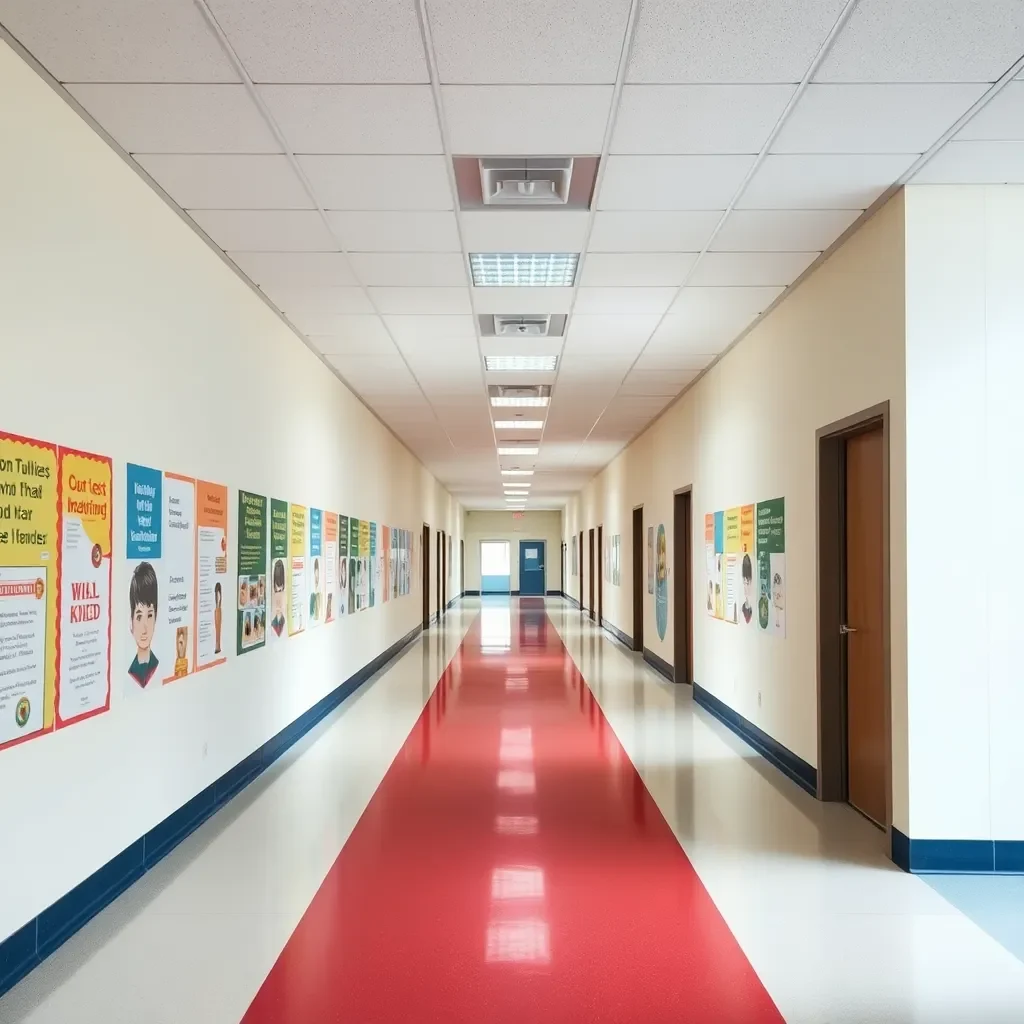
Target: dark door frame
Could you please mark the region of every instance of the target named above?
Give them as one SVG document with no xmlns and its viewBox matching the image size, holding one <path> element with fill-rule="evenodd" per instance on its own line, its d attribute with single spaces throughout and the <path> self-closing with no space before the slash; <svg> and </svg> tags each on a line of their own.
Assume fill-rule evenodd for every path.
<svg viewBox="0 0 1024 1024">
<path fill-rule="evenodd" d="M 890 857 L 892 837 L 892 772 L 890 570 L 890 403 L 885 402 L 823 427 L 816 432 L 817 468 L 817 607 L 818 799 L 845 803 L 848 795 L 846 717 L 846 649 L 839 631 L 845 616 L 845 442 L 849 437 L 881 427 L 883 468 L 882 492 L 883 514 L 882 535 L 883 553 L 883 679 L 885 731 L 888 756 L 886 760 L 886 833 Z"/>
<path fill-rule="evenodd" d="M 566 541 L 562 541 L 560 551 L 561 555 L 560 566 L 560 592 L 563 596 L 565 592 L 567 547 Z"/>
<path fill-rule="evenodd" d="M 673 638 L 673 673 L 675 683 L 693 684 L 693 598 L 692 517 L 692 484 L 673 492 L 673 549 L 672 572 Z"/>
<path fill-rule="evenodd" d="M 632 509 L 632 567 L 633 643 L 632 650 L 643 652 L 644 632 L 644 567 L 643 504 Z"/>
<path fill-rule="evenodd" d="M 436 583 L 437 617 L 439 622 L 442 615 L 443 609 L 442 599 L 443 573 L 443 553 L 444 549 L 443 538 L 443 531 L 437 529 L 436 534 L 436 545 L 437 549 L 436 564 L 437 568 Z"/>
<path fill-rule="evenodd" d="M 460 557 L 459 561 L 460 569 L 460 597 L 464 596 L 465 592 L 465 543 L 464 539 L 460 539 Z"/>
<path fill-rule="evenodd" d="M 599 524 L 597 528 L 597 571 L 596 575 L 597 591 L 597 612 L 596 619 L 598 626 L 603 625 L 603 573 L 605 566 L 603 543 L 603 524 Z"/>
<path fill-rule="evenodd" d="M 588 610 L 591 620 L 595 620 L 595 611 L 594 600 L 595 594 L 594 571 L 595 560 L 594 559 L 594 552 L 595 530 L 591 527 L 588 532 L 589 591 Z"/>
<path fill-rule="evenodd" d="M 578 551 L 579 581 L 579 606 L 582 614 L 584 607 L 584 535 L 582 529 L 578 535 Z"/>
<path fill-rule="evenodd" d="M 427 523 L 423 523 L 422 530 L 422 577 L 421 581 L 422 601 L 422 627 L 428 630 L 431 624 L 430 619 L 430 527 Z"/>
</svg>

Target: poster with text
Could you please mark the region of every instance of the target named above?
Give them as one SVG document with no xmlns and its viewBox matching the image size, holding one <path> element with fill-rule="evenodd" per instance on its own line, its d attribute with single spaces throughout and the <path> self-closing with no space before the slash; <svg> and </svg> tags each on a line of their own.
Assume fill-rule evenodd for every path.
<svg viewBox="0 0 1024 1024">
<path fill-rule="evenodd" d="M 236 651 L 240 654 L 259 649 L 266 644 L 267 616 L 267 590 L 268 501 L 264 496 L 241 490 L 238 494 L 237 548 Z M 217 629 L 221 625 L 218 618 Z"/>
<path fill-rule="evenodd" d="M 112 461 L 107 457 L 60 448 L 60 646 L 57 679 L 56 724 L 59 728 L 110 709 L 112 540 Z"/>
<path fill-rule="evenodd" d="M 308 615 L 307 624 L 309 628 L 315 628 L 322 623 L 325 613 L 325 584 L 326 576 L 323 564 L 324 560 L 323 531 L 323 513 L 321 509 L 311 508 L 308 511 L 309 537 L 308 556 Z"/>
<path fill-rule="evenodd" d="M 723 607 L 723 619 L 736 625 L 740 600 L 740 507 L 732 507 L 724 511 L 724 553 L 722 577 Z"/>
<path fill-rule="evenodd" d="M 360 611 L 369 608 L 370 582 L 369 578 L 370 570 L 370 522 L 361 520 L 358 523 L 358 556 L 357 565 L 358 593 L 357 606 Z"/>
<path fill-rule="evenodd" d="M 401 531 L 392 527 L 390 530 L 390 560 L 389 564 L 390 572 L 390 576 L 389 581 L 392 598 L 397 598 L 400 594 L 399 586 L 400 572 L 400 551 L 399 542 Z"/>
<path fill-rule="evenodd" d="M 382 586 L 381 590 L 383 602 L 387 602 L 391 596 L 391 528 L 386 525 L 379 526 L 381 537 Z"/>
<path fill-rule="evenodd" d="M 349 551 L 349 517 L 339 514 L 338 519 L 339 554 L 338 563 L 338 615 L 345 615 L 349 614 Z"/>
<path fill-rule="evenodd" d="M 55 445 L 0 432 L 0 747 L 22 742 L 52 728 L 57 669 L 57 607 L 59 546 L 58 451 Z"/>
<path fill-rule="evenodd" d="M 777 498 L 763 502 L 758 502 L 756 508 L 756 542 L 758 566 L 758 624 L 763 631 L 782 637 L 786 636 L 786 591 L 785 498 Z"/>
<path fill-rule="evenodd" d="M 725 590 L 724 511 L 716 511 L 714 515 L 714 570 L 713 574 L 714 592 L 714 614 L 717 619 L 725 619 Z"/>
<path fill-rule="evenodd" d="M 287 584 L 289 573 L 288 550 L 289 528 L 289 517 L 288 502 L 273 498 L 270 503 L 269 539 L 270 549 L 270 627 L 266 634 L 271 645 L 287 635 Z"/>
<path fill-rule="evenodd" d="M 368 523 L 369 549 L 368 602 L 368 607 L 374 607 L 378 596 L 380 579 L 379 566 L 380 552 L 378 538 L 378 525 L 374 522 Z"/>
<path fill-rule="evenodd" d="M 307 604 L 309 598 L 308 589 L 306 547 L 307 543 L 307 510 L 305 506 L 289 504 L 288 567 L 288 633 L 292 636 L 305 630 L 308 611 Z"/>
<path fill-rule="evenodd" d="M 196 647 L 196 668 L 201 670 L 223 663 L 226 659 L 223 637 L 223 605 L 225 592 L 228 588 L 228 487 L 197 480 L 196 536 L 197 540 Z"/>
<path fill-rule="evenodd" d="M 339 558 L 338 549 L 338 517 L 335 513 L 324 512 L 324 567 L 326 603 L 324 618 L 325 623 L 332 622 L 336 616 L 337 596 L 337 569 Z"/>
<path fill-rule="evenodd" d="M 740 625 L 746 627 L 753 626 L 756 619 L 757 590 L 754 580 L 754 562 L 756 554 L 755 505 L 751 504 L 740 507 L 740 534 L 739 555 L 740 605 L 737 620 Z"/>
<path fill-rule="evenodd" d="M 656 624 L 659 638 L 663 640 L 666 634 L 668 617 L 668 569 L 666 532 L 663 524 L 659 524 L 657 532 L 657 555 L 655 600 Z"/>
<path fill-rule="evenodd" d="M 715 553 L 715 517 L 713 513 L 706 513 L 705 518 L 705 609 L 708 616 L 715 617 L 715 588 L 714 584 L 716 560 Z"/>
<path fill-rule="evenodd" d="M 655 561 L 654 538 L 654 527 L 649 525 L 648 529 L 647 544 L 648 549 L 647 553 L 648 557 L 648 594 L 654 594 L 655 586 Z"/>
</svg>

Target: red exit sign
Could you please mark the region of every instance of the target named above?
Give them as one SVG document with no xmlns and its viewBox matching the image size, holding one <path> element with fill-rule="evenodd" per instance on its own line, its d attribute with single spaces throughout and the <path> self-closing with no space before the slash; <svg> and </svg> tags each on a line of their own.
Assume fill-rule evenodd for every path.
<svg viewBox="0 0 1024 1024">
<path fill-rule="evenodd" d="M 524 518 L 524 512 L 520 511 L 515 511 L 512 515 L 513 520 L 520 519 Z"/>
</svg>

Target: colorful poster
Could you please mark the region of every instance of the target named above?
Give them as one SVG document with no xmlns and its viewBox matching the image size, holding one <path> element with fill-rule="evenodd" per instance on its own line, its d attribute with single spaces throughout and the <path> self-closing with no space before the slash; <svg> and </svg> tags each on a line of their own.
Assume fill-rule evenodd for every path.
<svg viewBox="0 0 1024 1024">
<path fill-rule="evenodd" d="M 391 531 L 390 527 L 382 525 L 379 529 L 381 534 L 382 591 L 382 599 L 385 603 L 391 598 L 391 542 L 390 537 Z"/>
<path fill-rule="evenodd" d="M 192 478 L 165 472 L 163 484 L 164 506 L 163 562 L 166 585 L 164 589 L 166 613 L 164 619 L 163 644 L 172 644 L 173 662 L 169 659 L 165 664 L 173 669 L 164 673 L 164 682 L 171 682 L 188 676 L 194 669 L 195 645 L 196 522 L 196 481 Z M 154 643 L 154 650 L 168 650 Z"/>
<path fill-rule="evenodd" d="M 224 593 L 228 585 L 228 487 L 197 480 L 196 538 L 197 546 L 197 580 L 196 665 L 198 671 L 226 662 L 222 627 Z"/>
<path fill-rule="evenodd" d="M 756 504 L 756 540 L 759 588 L 758 601 L 758 621 L 760 629 L 780 637 L 786 637 L 786 615 L 785 498 L 778 498 Z"/>
<path fill-rule="evenodd" d="M 715 557 L 713 578 L 714 584 L 714 595 L 715 619 L 725 619 L 725 604 L 724 581 L 725 568 L 724 559 L 724 511 L 714 512 L 714 553 Z"/>
<path fill-rule="evenodd" d="M 655 557 L 654 534 L 654 527 L 649 525 L 648 530 L 647 544 L 648 550 L 648 594 L 654 594 L 655 590 Z"/>
<path fill-rule="evenodd" d="M 723 617 L 725 621 L 735 624 L 737 622 L 740 588 L 740 556 L 741 552 L 740 531 L 740 507 L 734 507 L 724 511 L 724 552 L 722 582 L 723 604 Z"/>
<path fill-rule="evenodd" d="M 655 601 L 657 630 L 660 639 L 664 640 L 667 629 L 668 611 L 668 581 L 667 540 L 664 525 L 660 523 L 657 530 L 657 556 Z"/>
<path fill-rule="evenodd" d="M 755 556 L 755 506 L 751 504 L 740 507 L 740 546 L 739 569 L 741 592 L 741 603 L 737 620 L 741 626 L 752 626 L 756 616 L 755 610 L 756 602 L 753 567 Z"/>
<path fill-rule="evenodd" d="M 112 461 L 106 457 L 60 448 L 60 600 L 59 663 L 57 677 L 56 724 L 59 728 L 110 709 L 112 540 Z"/>
<path fill-rule="evenodd" d="M 378 526 L 374 521 L 368 524 L 369 530 L 369 563 L 368 586 L 368 607 L 374 607 L 379 590 L 380 575 L 379 570 L 379 560 L 380 552 L 378 542 Z"/>
<path fill-rule="evenodd" d="M 400 564 L 399 545 L 399 540 L 401 531 L 391 527 L 390 532 L 389 577 L 389 587 L 392 598 L 397 598 L 399 595 L 399 579 L 400 575 L 399 568 Z"/>
<path fill-rule="evenodd" d="M 58 451 L 57 446 L 0 432 L 0 667 L 0 747 L 22 742 L 52 728 L 58 654 L 58 609 L 57 604 L 59 561 Z"/>
<path fill-rule="evenodd" d="M 287 582 L 289 574 L 288 565 L 289 514 L 287 501 L 272 499 L 270 503 L 270 565 L 271 613 L 270 628 L 267 635 L 272 644 L 286 635 L 287 617 Z"/>
<path fill-rule="evenodd" d="M 264 647 L 266 640 L 267 614 L 267 574 L 268 502 L 266 497 L 242 490 L 238 491 L 236 647 L 238 655 Z M 220 630 L 219 617 L 215 627 Z"/>
<path fill-rule="evenodd" d="M 369 542 L 368 537 L 368 523 L 357 519 L 350 519 L 350 610 L 358 612 L 366 608 L 366 579 L 365 564 L 368 559 Z"/>
<path fill-rule="evenodd" d="M 348 615 L 349 609 L 349 555 L 350 551 L 349 540 L 349 517 L 339 514 L 338 519 L 339 556 L 338 561 L 338 615 Z"/>
<path fill-rule="evenodd" d="M 289 504 L 288 571 L 288 635 L 294 635 L 305 630 L 308 611 L 307 603 L 309 599 L 308 587 L 306 550 L 307 542 L 307 510 L 305 506 Z"/>
<path fill-rule="evenodd" d="M 323 540 L 323 514 L 321 509 L 310 508 L 308 513 L 309 531 L 308 562 L 308 615 L 307 624 L 310 629 L 321 625 L 325 612 L 325 583 L 326 575 L 322 564 L 324 559 Z"/>
<path fill-rule="evenodd" d="M 715 517 L 713 513 L 706 513 L 705 518 L 705 547 L 706 611 L 708 616 L 715 617 L 716 606 L 715 601 L 715 579 L 716 563 L 715 540 Z"/>
<path fill-rule="evenodd" d="M 324 563 L 323 567 L 325 582 L 326 605 L 324 619 L 326 623 L 332 622 L 336 616 L 337 593 L 338 537 L 338 517 L 335 513 L 324 512 Z"/>
</svg>

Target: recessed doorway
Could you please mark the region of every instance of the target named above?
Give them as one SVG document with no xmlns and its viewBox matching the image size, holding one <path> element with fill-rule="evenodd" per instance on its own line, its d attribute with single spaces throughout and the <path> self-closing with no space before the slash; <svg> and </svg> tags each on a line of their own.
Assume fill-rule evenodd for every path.
<svg viewBox="0 0 1024 1024">
<path fill-rule="evenodd" d="M 633 509 L 632 516 L 632 561 L 633 651 L 643 652 L 644 632 L 644 556 L 643 517 L 643 505 Z"/>
<path fill-rule="evenodd" d="M 675 493 L 673 500 L 673 564 L 672 569 L 673 643 L 674 682 L 693 685 L 693 603 L 692 514 L 692 490 L 688 487 Z"/>
</svg>

